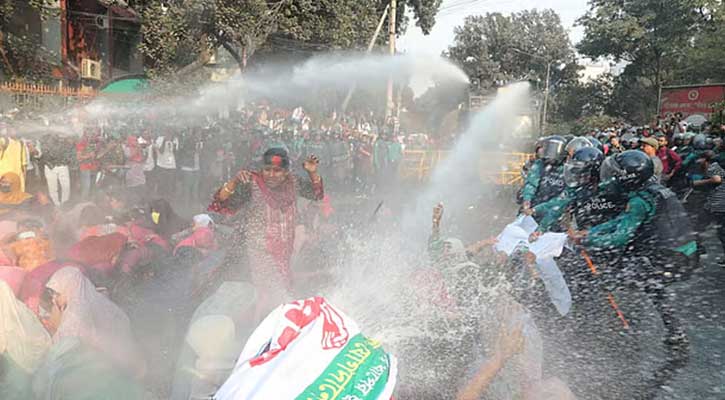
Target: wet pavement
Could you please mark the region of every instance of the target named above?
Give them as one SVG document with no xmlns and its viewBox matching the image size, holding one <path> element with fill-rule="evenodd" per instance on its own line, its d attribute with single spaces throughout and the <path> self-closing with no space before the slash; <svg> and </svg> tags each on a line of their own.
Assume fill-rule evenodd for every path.
<svg viewBox="0 0 725 400">
<path fill-rule="evenodd" d="M 725 268 L 705 257 L 703 261 L 703 268 L 690 281 L 674 285 L 672 288 L 678 299 L 677 315 L 687 330 L 691 345 L 690 358 L 688 365 L 677 373 L 673 380 L 665 387 L 657 400 L 725 400 Z M 720 244 L 708 241 L 708 250 L 712 250 L 709 254 L 720 254 L 713 247 Z"/>
</svg>

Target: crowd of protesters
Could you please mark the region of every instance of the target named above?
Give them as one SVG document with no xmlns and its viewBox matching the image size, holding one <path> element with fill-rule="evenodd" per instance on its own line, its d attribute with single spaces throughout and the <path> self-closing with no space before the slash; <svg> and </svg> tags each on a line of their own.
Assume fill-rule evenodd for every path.
<svg viewBox="0 0 725 400">
<path fill-rule="evenodd" d="M 385 123 L 368 115 L 331 116 L 314 120 L 301 108 L 273 111 L 268 105 L 254 105 L 224 118 L 162 120 L 133 118 L 83 122 L 78 135 L 25 134 L 7 122 L 0 129 L 0 378 L 0 391 L 7 399 L 140 399 L 145 398 L 210 399 L 230 375 L 242 346 L 238 344 L 276 305 L 294 300 L 295 285 L 308 278 L 297 264 L 306 254 L 321 265 L 324 245 L 337 244 L 345 229 L 331 224 L 330 193 L 369 195 L 394 189 L 406 145 L 422 149 L 430 144 L 419 136 L 406 144 L 394 122 Z M 721 127 L 707 126 L 697 135 L 676 119 L 655 128 L 614 128 L 586 133 L 586 146 L 610 156 L 638 148 L 652 160 L 655 179 L 672 187 L 707 219 L 725 222 L 725 197 L 719 185 L 725 172 L 716 162 L 725 155 Z M 574 398 L 564 381 L 543 379 L 540 336 L 526 308 L 505 295 L 496 310 L 496 319 L 507 327 L 487 338 L 496 343 L 484 361 L 472 353 L 457 385 L 432 388 L 433 398 L 478 399 L 488 391 L 492 381 L 512 362 L 520 363 L 515 392 L 526 400 Z M 496 241 L 482 241 L 466 248 L 460 240 L 439 238 L 443 206 L 434 208 L 430 252 L 432 282 L 418 283 L 423 299 L 445 309 L 445 320 L 463 326 L 477 320 L 480 309 L 478 284 L 485 280 L 474 258 Z M 299 333 L 284 331 L 278 343 L 266 343 L 260 365 L 277 356 Z M 544 140 L 537 152 L 557 145 L 556 165 L 563 166 L 563 147 L 578 140 L 555 137 Z M 547 184 L 543 178 L 531 194 L 524 187 L 522 211 L 534 216 L 536 192 Z M 326 317 L 324 329 L 335 330 L 335 315 Z M 422 389 L 408 384 L 407 392 L 413 399 Z M 451 351 L 452 358 L 439 357 L 457 365 L 462 357 Z M 236 287 L 229 282 L 249 282 L 252 286 Z M 469 344 L 475 349 L 481 338 L 475 337 Z M 223 320 L 202 317 L 224 315 Z"/>
<path fill-rule="evenodd" d="M 94 193 L 108 187 L 121 188 L 133 196 L 147 198 L 164 197 L 176 207 L 186 210 L 205 202 L 212 189 L 260 156 L 266 148 L 285 147 L 294 163 L 311 154 L 319 155 L 321 171 L 335 171 L 327 178 L 331 189 L 367 194 L 395 179 L 403 157 L 404 141 L 393 121 L 386 123 L 367 114 L 325 117 L 312 120 L 300 106 L 292 110 L 272 109 L 266 105 L 254 105 L 222 118 L 177 119 L 164 121 L 139 117 L 79 123 L 77 134 L 44 133 L 36 128 L 32 134 L 19 131 L 9 122 L 0 122 L 0 146 L 3 150 L 3 157 L 0 161 L 0 172 L 15 172 L 21 179 L 21 187 L 31 193 L 44 192 L 56 207 L 91 200 Z"/>
</svg>

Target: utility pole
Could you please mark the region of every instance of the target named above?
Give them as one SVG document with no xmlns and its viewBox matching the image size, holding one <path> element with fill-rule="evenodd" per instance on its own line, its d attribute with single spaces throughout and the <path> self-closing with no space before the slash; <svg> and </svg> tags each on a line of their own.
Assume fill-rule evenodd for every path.
<svg viewBox="0 0 725 400">
<path fill-rule="evenodd" d="M 552 61 L 548 61 L 547 66 L 546 81 L 545 88 L 545 92 L 543 108 L 543 118 L 541 124 L 541 129 L 540 136 L 544 135 L 546 131 L 547 111 L 549 94 L 550 76 L 550 69 Z"/>
<path fill-rule="evenodd" d="M 380 19 L 373 36 L 370 41 L 366 50 L 366 54 L 369 54 L 372 50 L 376 42 L 383 25 L 385 19 L 388 13 L 389 7 L 390 9 L 390 4 L 388 4 L 385 9 Z M 349 90 L 345 98 L 341 107 L 342 114 L 346 111 L 352 96 L 356 88 L 356 81 L 354 81 Z"/>
<path fill-rule="evenodd" d="M 547 62 L 546 77 L 543 109 L 541 122 L 540 127 L 540 136 L 544 135 L 546 131 L 546 125 L 548 106 L 548 101 L 550 89 L 550 72 L 551 64 L 556 60 L 552 60 L 539 55 L 529 53 L 516 48 L 510 48 L 515 52 L 539 59 L 543 61 Z"/>
<path fill-rule="evenodd" d="M 109 6 L 107 10 L 107 36 L 106 34 L 107 42 L 107 54 L 109 71 L 108 78 L 109 80 L 113 78 L 113 25 L 113 12 L 111 7 Z"/>
<path fill-rule="evenodd" d="M 396 22 L 397 4 L 397 0 L 391 0 L 390 4 L 389 21 L 389 50 L 391 57 L 395 55 L 396 49 Z M 394 103 L 393 97 L 394 97 L 393 88 L 394 84 L 392 76 L 388 80 L 387 92 L 386 115 L 386 119 L 392 115 Z"/>
</svg>

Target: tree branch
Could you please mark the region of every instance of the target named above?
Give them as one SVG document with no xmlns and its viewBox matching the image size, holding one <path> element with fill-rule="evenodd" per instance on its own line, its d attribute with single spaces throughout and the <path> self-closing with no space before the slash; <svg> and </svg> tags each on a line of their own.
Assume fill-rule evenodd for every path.
<svg viewBox="0 0 725 400">
<path fill-rule="evenodd" d="M 240 72 L 242 72 L 244 68 L 244 62 L 243 58 L 235 48 L 230 44 L 228 39 L 221 34 L 215 33 L 215 37 L 218 43 L 234 58 L 238 65 Z"/>
</svg>

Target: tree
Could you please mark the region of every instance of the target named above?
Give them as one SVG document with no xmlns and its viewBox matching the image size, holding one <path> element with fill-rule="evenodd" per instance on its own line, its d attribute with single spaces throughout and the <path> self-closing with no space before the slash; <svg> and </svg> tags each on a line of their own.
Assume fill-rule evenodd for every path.
<svg viewBox="0 0 725 400">
<path fill-rule="evenodd" d="M 668 84 L 718 83 L 725 82 L 725 65 L 722 61 L 725 57 L 725 2 L 721 2 L 718 7 L 710 8 L 711 22 L 695 33 L 692 39 L 688 41 L 672 59 L 675 63 L 672 67 L 672 72 L 666 79 Z"/>
<path fill-rule="evenodd" d="M 547 68 L 551 62 L 551 81 L 554 87 L 577 79 L 576 60 L 566 31 L 561 24 L 558 14 L 552 10 L 526 10 L 507 16 L 497 13 L 466 17 L 464 25 L 456 28 L 454 43 L 444 54 L 462 67 L 472 80 L 482 89 L 488 89 L 500 82 L 523 79 L 539 82 L 542 87 L 546 78 Z"/>
<path fill-rule="evenodd" d="M 594 80 L 583 83 L 576 81 L 562 87 L 551 99 L 551 107 L 554 118 L 560 122 L 580 120 L 585 117 L 605 115 L 611 113 L 611 99 L 613 94 L 616 78 L 608 74 L 599 77 Z"/>
<path fill-rule="evenodd" d="M 645 90 L 645 109 L 652 115 L 656 107 L 657 89 L 670 82 L 677 67 L 677 60 L 683 56 L 683 51 L 688 48 L 695 34 L 712 25 L 713 11 L 718 8 L 719 0 L 644 0 L 632 1 L 610 0 L 590 0 L 590 10 L 577 22 L 585 28 L 584 39 L 578 44 L 578 51 L 593 58 L 605 57 L 629 62 L 621 82 L 633 87 L 639 86 Z"/>
<path fill-rule="evenodd" d="M 362 48 L 371 36 L 389 0 L 151 0 L 142 3 L 144 41 L 141 48 L 155 71 L 164 73 L 181 69 L 181 73 L 193 70 L 206 63 L 214 49 L 222 47 L 234 58 L 242 70 L 250 58 L 258 51 L 265 53 L 290 52 L 311 52 L 334 49 Z M 407 22 L 406 9 L 411 9 L 418 25 L 427 33 L 433 26 L 436 14 L 442 0 L 400 0 L 397 12 L 398 17 L 397 32 L 403 33 Z M 380 41 L 385 42 L 385 35 L 380 35 Z"/>
<path fill-rule="evenodd" d="M 31 38 L 26 35 L 22 24 L 18 24 L 15 20 L 18 14 L 24 11 L 34 11 L 37 15 L 38 21 L 53 12 L 51 6 L 54 2 L 50 0 L 0 0 L 0 78 L 4 75 L 8 77 L 35 77 L 42 75 L 47 66 L 39 60 L 38 53 L 47 53 L 47 49 L 39 47 L 39 38 Z"/>
</svg>

